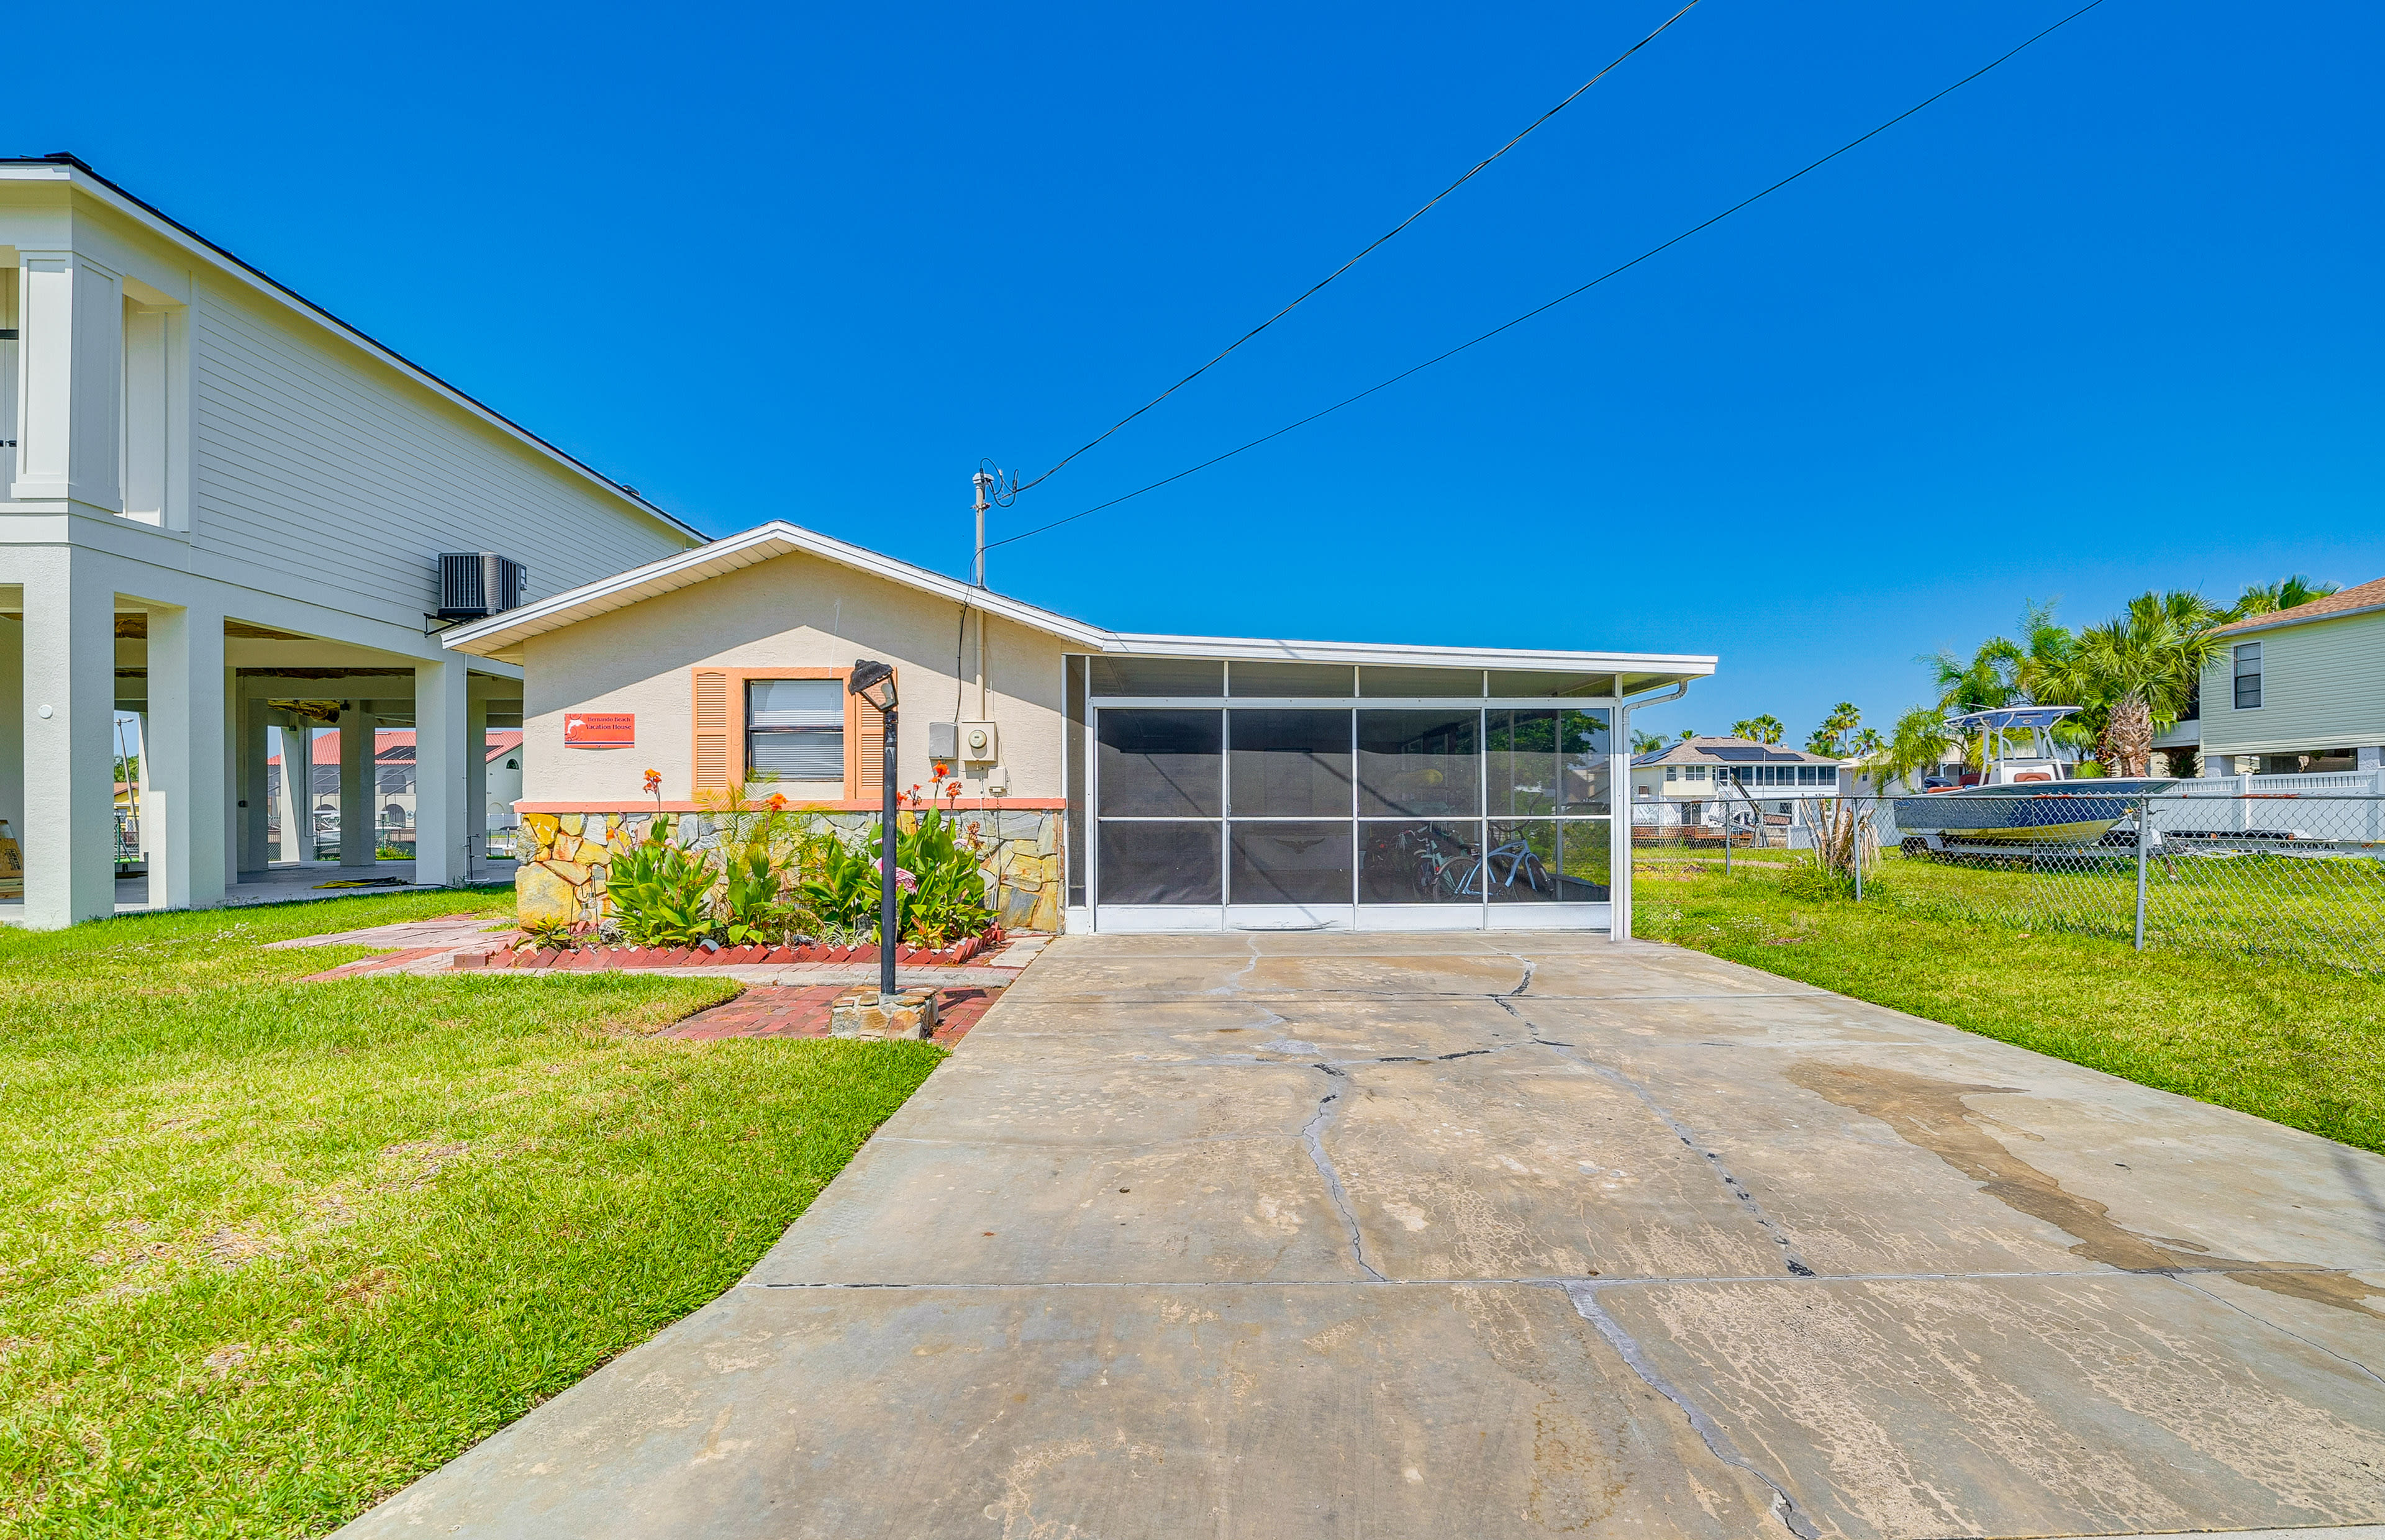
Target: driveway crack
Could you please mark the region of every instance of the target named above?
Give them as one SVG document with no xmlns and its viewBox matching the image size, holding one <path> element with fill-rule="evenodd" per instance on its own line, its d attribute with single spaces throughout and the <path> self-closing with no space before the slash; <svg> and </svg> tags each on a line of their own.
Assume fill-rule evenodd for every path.
<svg viewBox="0 0 2385 1540">
<path fill-rule="evenodd" d="M 1718 1459 L 1746 1473 L 1771 1490 L 1773 1514 L 1800 1540 L 1817 1540 L 1820 1531 L 1802 1510 L 1779 1482 L 1739 1453 L 1717 1424 L 1653 1364 L 1636 1341 L 1597 1303 L 1595 1285 L 1567 1284 L 1565 1289 L 1578 1313 L 1592 1324 L 1642 1381 L 1678 1407 L 1706 1447 Z"/>
<path fill-rule="evenodd" d="M 1632 1095 L 1657 1118 L 1693 1153 L 1702 1158 L 1737 1204 L 1779 1246 L 1786 1271 L 1800 1277 L 1816 1276 L 1816 1272 L 1799 1254 L 1791 1237 L 1723 1161 L 1718 1153 L 1704 1147 L 1689 1126 L 1670 1112 L 1644 1086 L 1621 1071 L 1586 1055 L 1577 1045 L 1543 1038 L 1535 1024 L 1512 1003 L 1512 994 L 1490 997 L 1526 1026 L 1533 1043 L 1555 1049 Z"/>
<path fill-rule="evenodd" d="M 1329 1198 L 1342 1221 L 1355 1261 L 1369 1278 L 1381 1283 L 1390 1281 L 1366 1258 L 1362 1233 L 1353 1205 L 1323 1142 L 1323 1134 L 1335 1117 L 1338 1103 L 1348 1082 L 1347 1072 L 1334 1065 L 1321 1062 L 1312 1066 L 1335 1081 L 1300 1132 L 1310 1158 L 1326 1186 Z"/>
</svg>

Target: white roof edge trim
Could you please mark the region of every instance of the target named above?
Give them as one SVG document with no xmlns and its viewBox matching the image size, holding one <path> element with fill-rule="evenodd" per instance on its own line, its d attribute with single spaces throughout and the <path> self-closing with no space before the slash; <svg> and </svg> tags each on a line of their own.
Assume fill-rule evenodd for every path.
<svg viewBox="0 0 2385 1540">
<path fill-rule="evenodd" d="M 780 519 L 444 632 L 442 644 L 452 650 L 485 656 L 496 654 L 526 640 L 782 555 L 808 554 L 1036 629 L 1100 652 L 1113 638 L 1105 630 Z"/>
<path fill-rule="evenodd" d="M 1713 675 L 1719 661 L 1717 656 L 1570 652 L 1189 636 L 1153 634 L 1116 634 L 1107 652 L 1124 655 L 1216 657 L 1230 660 L 1341 663 L 1416 665 L 1539 668 L 1564 671 L 1665 673 L 1696 677 Z"/>
<path fill-rule="evenodd" d="M 273 300 L 330 329 L 387 366 L 643 515 L 663 523 L 682 535 L 703 540 L 702 530 L 624 488 L 517 423 L 410 361 L 327 309 L 84 168 L 56 162 L 52 173 L 42 176 L 43 163 L 0 165 L 0 176 L 7 180 L 64 181 L 185 251 L 233 271 Z"/>
</svg>

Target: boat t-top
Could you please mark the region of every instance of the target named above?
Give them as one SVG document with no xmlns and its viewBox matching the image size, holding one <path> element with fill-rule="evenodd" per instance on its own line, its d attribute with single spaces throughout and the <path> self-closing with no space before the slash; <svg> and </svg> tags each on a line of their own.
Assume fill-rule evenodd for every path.
<svg viewBox="0 0 2385 1540">
<path fill-rule="evenodd" d="M 1893 801 L 1895 817 L 1907 851 L 1942 851 L 1948 838 L 1995 844 L 2083 843 L 2096 840 L 2129 813 L 2141 799 L 2177 786 L 2175 777 L 2078 777 L 2075 764 L 2056 755 L 2050 730 L 2082 707 L 2033 705 L 1972 712 L 1948 719 L 1947 726 L 1966 739 L 1978 734 L 1982 769 L 1978 785 L 1935 788 Z M 2026 752 L 2014 753 L 2016 735 L 2026 735 Z"/>
</svg>

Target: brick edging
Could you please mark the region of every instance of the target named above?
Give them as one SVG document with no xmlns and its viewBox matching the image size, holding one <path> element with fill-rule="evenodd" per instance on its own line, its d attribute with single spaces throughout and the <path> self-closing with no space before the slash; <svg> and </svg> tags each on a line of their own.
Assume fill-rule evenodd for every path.
<svg viewBox="0 0 2385 1540">
<path fill-rule="evenodd" d="M 580 971 L 878 962 L 881 954 L 878 945 L 841 946 L 823 945 L 722 947 L 708 951 L 701 948 L 589 947 L 518 949 L 510 944 L 488 952 L 458 951 L 452 965 L 457 970 L 536 969 Z M 898 964 L 956 965 L 973 962 L 1003 946 L 1008 938 L 997 929 L 980 937 L 971 937 L 934 950 L 900 944 L 895 954 Z"/>
</svg>

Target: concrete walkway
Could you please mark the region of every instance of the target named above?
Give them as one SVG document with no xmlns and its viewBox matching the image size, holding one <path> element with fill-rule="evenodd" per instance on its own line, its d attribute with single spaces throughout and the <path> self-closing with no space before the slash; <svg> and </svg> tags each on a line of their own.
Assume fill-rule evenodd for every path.
<svg viewBox="0 0 2385 1540">
<path fill-rule="evenodd" d="M 1071 938 L 1034 966 L 737 1288 L 349 1526 L 350 1536 L 923 1537 L 1679 1535 L 2032 1536 L 2370 1526 L 2385 1518 L 2385 1160 L 1689 952 L 1580 937 Z"/>
</svg>

